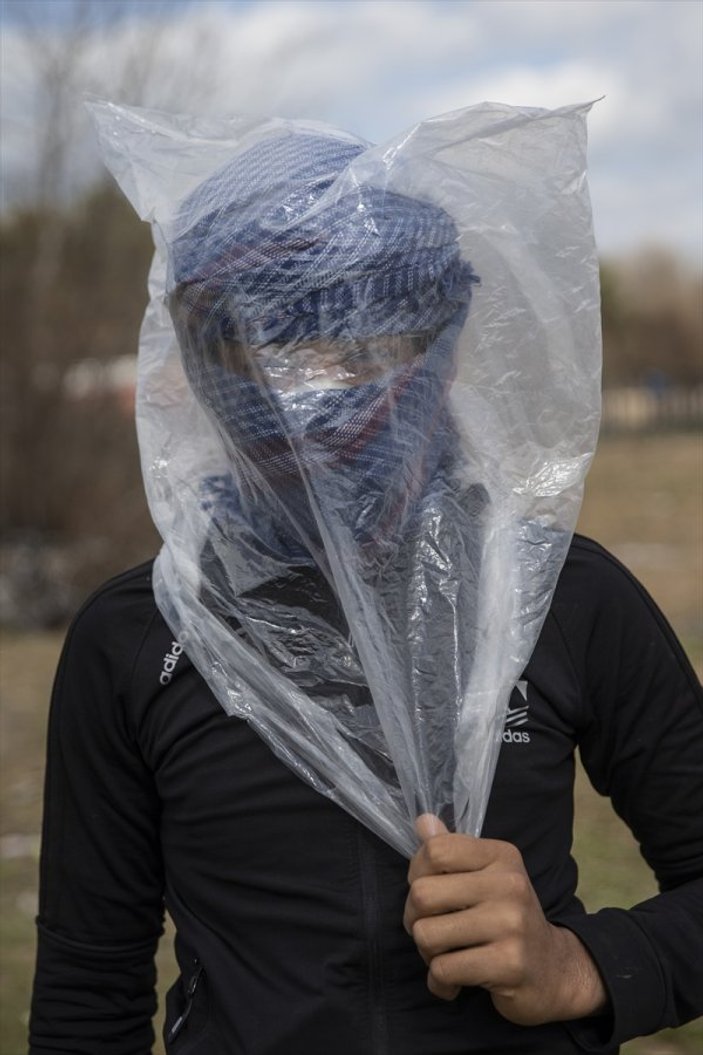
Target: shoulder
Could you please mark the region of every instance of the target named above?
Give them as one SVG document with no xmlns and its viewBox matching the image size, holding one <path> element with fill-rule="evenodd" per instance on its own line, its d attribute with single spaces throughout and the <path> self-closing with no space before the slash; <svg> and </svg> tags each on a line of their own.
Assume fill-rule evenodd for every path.
<svg viewBox="0 0 703 1055">
<path fill-rule="evenodd" d="M 655 667 L 662 676 L 679 680 L 697 695 L 699 684 L 681 644 L 660 608 L 637 578 L 609 551 L 591 539 L 575 534 L 560 576 L 552 603 L 551 616 L 558 626 L 577 668 L 582 672 L 589 670 L 591 678 L 609 676 L 617 671 L 629 680 L 636 677 L 635 672 Z"/>
<path fill-rule="evenodd" d="M 152 587 L 152 579 L 153 559 L 123 572 L 109 579 L 92 592 L 78 610 L 72 621 L 72 628 L 79 628 L 83 631 L 104 630 L 107 624 L 113 625 L 151 618 L 156 608 Z"/>
<path fill-rule="evenodd" d="M 88 623 L 93 619 L 103 617 L 108 614 L 117 616 L 122 610 L 129 609 L 154 607 L 152 588 L 152 573 L 154 561 L 150 560 L 110 578 L 91 593 L 75 615 L 74 622 Z"/>
<path fill-rule="evenodd" d="M 152 627 L 163 622 L 154 599 L 152 587 L 152 560 L 112 577 L 92 593 L 74 616 L 68 631 L 62 661 L 64 666 L 68 665 L 101 674 L 104 679 L 108 677 L 116 689 L 127 679 L 144 641 Z"/>
<path fill-rule="evenodd" d="M 641 583 L 623 563 L 604 547 L 592 539 L 576 534 L 573 538 L 555 591 L 554 606 L 563 615 L 569 613 L 573 616 L 590 619 L 616 618 L 620 614 L 627 612 L 669 626 L 655 602 Z"/>
<path fill-rule="evenodd" d="M 152 587 L 152 560 L 113 577 L 95 590 L 78 611 L 69 628 L 54 682 L 51 709 L 51 724 L 61 731 L 62 738 L 86 744 L 89 751 L 114 753 L 141 740 L 142 730 L 163 690 L 170 691 L 174 643 L 172 634 L 156 604 Z M 177 644 L 179 672 L 189 665 Z"/>
<path fill-rule="evenodd" d="M 644 593 L 644 589 L 627 567 L 603 546 L 594 540 L 579 534 L 575 534 L 569 549 L 560 581 L 560 586 L 568 591 L 578 590 L 579 592 L 594 595 L 604 588 L 628 591 L 632 589 L 639 593 Z"/>
</svg>

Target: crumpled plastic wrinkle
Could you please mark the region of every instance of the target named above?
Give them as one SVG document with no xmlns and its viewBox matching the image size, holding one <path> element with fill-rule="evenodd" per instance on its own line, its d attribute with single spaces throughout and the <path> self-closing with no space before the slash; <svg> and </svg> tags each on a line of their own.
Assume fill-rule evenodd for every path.
<svg viewBox="0 0 703 1055">
<path fill-rule="evenodd" d="M 415 816 L 432 811 L 454 831 L 481 832 L 510 696 L 534 649 L 567 553 L 598 431 L 600 358 L 598 270 L 585 175 L 587 105 L 551 111 L 483 104 L 423 122 L 378 146 L 315 122 L 246 118 L 207 122 L 96 101 L 91 104 L 106 162 L 141 216 L 151 222 L 156 249 L 139 352 L 137 423 L 147 497 L 164 544 L 154 567 L 155 600 L 171 629 L 229 716 L 248 721 L 289 768 L 409 857 L 416 847 Z"/>
</svg>

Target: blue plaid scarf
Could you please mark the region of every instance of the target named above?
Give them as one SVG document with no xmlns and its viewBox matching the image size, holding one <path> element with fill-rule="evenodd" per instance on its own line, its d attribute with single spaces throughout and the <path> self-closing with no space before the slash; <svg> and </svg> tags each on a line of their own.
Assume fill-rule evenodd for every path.
<svg viewBox="0 0 703 1055">
<path fill-rule="evenodd" d="M 477 278 L 460 255 L 454 221 L 438 206 L 369 185 L 355 186 L 353 192 L 338 191 L 335 182 L 363 147 L 331 136 L 289 135 L 267 139 L 238 157 L 199 188 L 185 202 L 171 249 L 171 306 L 189 380 L 223 436 L 232 458 L 232 474 L 204 482 L 215 525 L 231 536 L 251 535 L 251 544 L 290 562 L 305 561 L 322 546 L 313 505 L 321 518 L 344 516 L 350 535 L 363 547 L 393 546 L 403 537 L 419 497 L 446 475 L 454 434 L 445 405 L 454 370 L 454 350 Z M 426 335 L 426 351 L 380 378 L 349 388 L 283 392 L 226 365 L 221 352 L 229 343 L 245 350 L 323 340 L 343 341 L 410 333 Z"/>
</svg>

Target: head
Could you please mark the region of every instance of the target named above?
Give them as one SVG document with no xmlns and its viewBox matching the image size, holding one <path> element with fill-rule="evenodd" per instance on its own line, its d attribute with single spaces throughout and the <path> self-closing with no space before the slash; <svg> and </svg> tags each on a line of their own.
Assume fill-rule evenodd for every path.
<svg viewBox="0 0 703 1055">
<path fill-rule="evenodd" d="M 171 290 L 169 304 L 190 384 L 216 423 L 232 455 L 239 480 L 263 479 L 289 505 L 294 486 L 331 493 L 342 487 L 365 491 L 364 513 L 352 529 L 370 538 L 380 530 L 379 509 L 388 513 L 387 488 L 401 487 L 404 507 L 435 467 L 446 415 L 447 392 L 454 373 L 454 351 L 477 277 L 461 256 L 454 222 L 440 207 L 370 184 L 339 180 L 364 147 L 332 135 L 285 134 L 260 141 L 196 189 L 183 206 L 171 248 Z M 344 501 L 353 518 L 352 501 Z"/>
</svg>

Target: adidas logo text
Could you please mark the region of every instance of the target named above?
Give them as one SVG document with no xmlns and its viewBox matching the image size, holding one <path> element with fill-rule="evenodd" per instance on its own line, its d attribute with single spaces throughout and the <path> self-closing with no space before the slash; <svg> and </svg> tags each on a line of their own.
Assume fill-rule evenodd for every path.
<svg viewBox="0 0 703 1055">
<path fill-rule="evenodd" d="M 530 734 L 526 731 L 514 731 L 511 729 L 506 729 L 502 735 L 503 742 L 508 743 L 530 743 Z"/>
<path fill-rule="evenodd" d="M 162 685 L 167 685 L 171 681 L 177 662 L 183 651 L 183 646 L 176 641 L 172 641 L 170 651 L 164 656 L 162 669 L 160 675 L 159 680 Z"/>
</svg>

